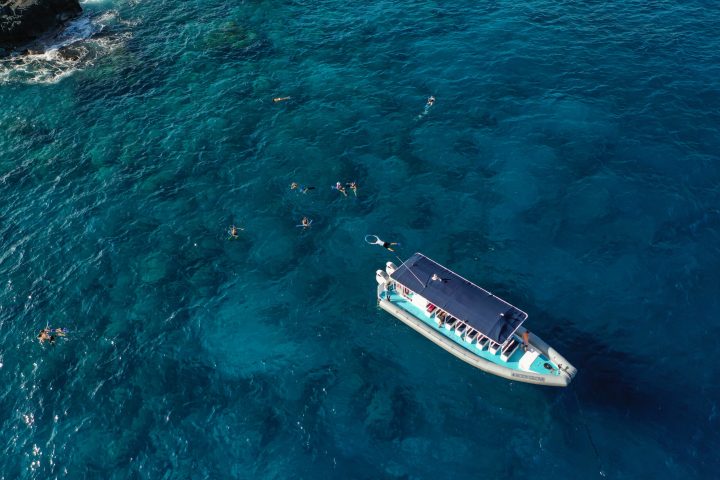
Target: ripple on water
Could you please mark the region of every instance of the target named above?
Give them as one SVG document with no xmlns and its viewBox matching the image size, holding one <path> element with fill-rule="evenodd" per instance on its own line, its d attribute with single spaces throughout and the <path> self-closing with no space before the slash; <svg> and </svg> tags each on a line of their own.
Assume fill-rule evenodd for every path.
<svg viewBox="0 0 720 480">
<path fill-rule="evenodd" d="M 570 5 L 547 2 L 436 5 L 428 2 L 303 3 L 208 2 L 84 2 L 85 15 L 43 53 L 0 60 L 0 244 L 0 409 L 4 410 L 1 469 L 6 478 L 128 478 L 441 478 L 449 476 L 523 478 L 541 473 L 563 478 L 596 477 L 601 463 L 609 476 L 693 478 L 715 473 L 717 428 L 714 346 L 694 347 L 712 328 L 718 301 L 717 96 L 715 10 L 697 4 L 618 2 Z M 504 381 L 472 370 L 375 308 L 373 271 L 394 256 L 362 242 L 368 233 L 399 243 L 399 258 L 421 250 L 530 312 L 530 327 L 578 365 L 580 373 L 570 390 L 550 391 Z M 39 345 L 34 335 L 44 325 L 68 327 L 71 335 L 53 345 Z M 329 185 L 358 180 L 358 196 L 343 197 Z M 304 196 L 288 189 L 292 180 L 318 188 Z M 304 215 L 315 220 L 309 231 L 295 227 Z M 238 240 L 227 239 L 232 224 L 244 227 Z M 436 96 L 436 104 L 423 114 L 428 95 Z"/>
</svg>

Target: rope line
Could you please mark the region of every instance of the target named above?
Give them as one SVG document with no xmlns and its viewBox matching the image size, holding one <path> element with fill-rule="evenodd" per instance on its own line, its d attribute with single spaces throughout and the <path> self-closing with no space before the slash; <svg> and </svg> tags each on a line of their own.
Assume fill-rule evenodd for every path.
<svg viewBox="0 0 720 480">
<path fill-rule="evenodd" d="M 371 234 L 367 234 L 364 238 L 366 242 L 371 245 L 375 245 L 384 246 L 383 244 L 387 242 L 382 241 L 377 235 Z M 410 267 L 406 265 L 407 270 L 414 276 L 423 287 L 423 288 L 427 287 L 426 283 L 421 280 L 411 269 Z M 393 255 L 400 263 L 399 268 L 406 263 L 398 256 L 393 252 L 386 248 L 386 250 L 390 251 Z M 374 241 L 370 241 L 370 239 L 374 238 Z"/>
<path fill-rule="evenodd" d="M 596 457 L 597 462 L 600 469 L 599 473 L 602 477 L 606 477 L 606 476 L 597 446 L 593 438 L 591 433 L 590 428 L 585 418 L 585 416 L 580 405 L 579 399 L 575 390 L 573 388 L 573 393 L 581 420 L 585 428 L 585 430 Z"/>
</svg>

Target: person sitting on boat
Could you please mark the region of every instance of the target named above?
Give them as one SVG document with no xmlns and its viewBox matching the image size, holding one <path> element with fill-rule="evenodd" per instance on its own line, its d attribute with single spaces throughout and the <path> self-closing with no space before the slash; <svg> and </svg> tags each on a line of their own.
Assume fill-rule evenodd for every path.
<svg viewBox="0 0 720 480">
<path fill-rule="evenodd" d="M 522 335 L 523 347 L 524 351 L 527 351 L 529 346 L 529 331 L 525 330 Z"/>
<path fill-rule="evenodd" d="M 436 315 L 436 317 L 439 321 L 439 327 L 443 327 L 444 323 L 445 323 L 447 314 L 443 311 L 439 311 Z"/>
</svg>

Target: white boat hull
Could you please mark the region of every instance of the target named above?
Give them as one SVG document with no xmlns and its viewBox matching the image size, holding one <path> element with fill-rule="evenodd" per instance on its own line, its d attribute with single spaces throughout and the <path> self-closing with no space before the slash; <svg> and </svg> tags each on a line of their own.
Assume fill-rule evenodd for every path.
<svg viewBox="0 0 720 480">
<path fill-rule="evenodd" d="M 574 377 L 577 371 L 569 362 L 546 343 L 531 332 L 529 336 L 530 346 L 543 354 L 560 368 L 560 375 L 544 375 L 526 371 L 520 371 L 494 363 L 479 356 L 464 348 L 401 308 L 384 299 L 379 299 L 379 306 L 386 311 L 434 343 L 461 360 L 481 370 L 510 380 L 541 385 L 563 387 L 567 386 Z M 517 332 L 521 335 L 525 329 Z"/>
</svg>

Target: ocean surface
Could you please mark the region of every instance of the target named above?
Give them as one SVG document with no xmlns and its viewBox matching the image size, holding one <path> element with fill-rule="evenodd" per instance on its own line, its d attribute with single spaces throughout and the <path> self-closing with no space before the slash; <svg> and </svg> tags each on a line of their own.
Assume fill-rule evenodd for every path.
<svg viewBox="0 0 720 480">
<path fill-rule="evenodd" d="M 84 14 L 43 53 L 0 62 L 0 479 L 529 479 L 717 479 L 720 466 L 720 344 L 720 29 L 720 5 L 717 1 L 559 0 L 434 2 L 425 0 L 311 1 L 84 1 Z M 580 369 L 569 389 L 553 389 L 511 382 L 474 370 L 375 307 L 375 270 L 396 257 L 363 241 L 366 233 L 399 243 L 401 259 L 419 250 L 530 313 L 527 325 Z M 45 325 L 70 329 L 54 346 L 40 345 L 35 336 Z M 343 196 L 329 186 L 357 180 L 357 195 Z M 288 188 L 292 181 L 317 188 L 304 195 Z M 234 241 L 227 238 L 232 224 L 245 228 Z M 310 229 L 296 228 L 304 215 L 314 220 Z"/>
</svg>

